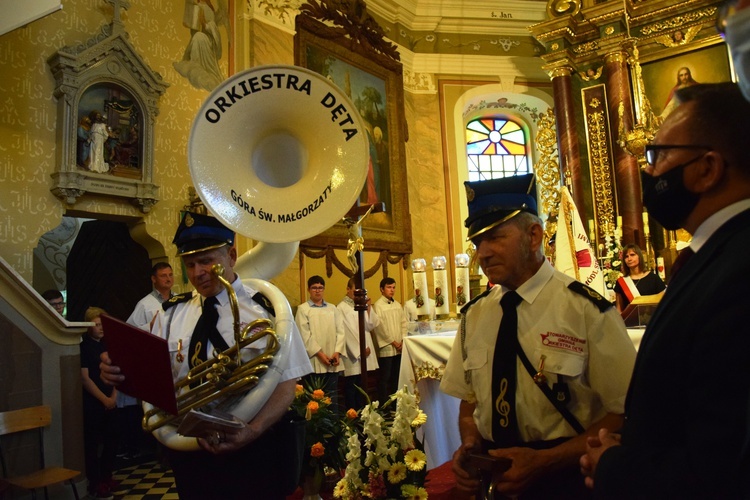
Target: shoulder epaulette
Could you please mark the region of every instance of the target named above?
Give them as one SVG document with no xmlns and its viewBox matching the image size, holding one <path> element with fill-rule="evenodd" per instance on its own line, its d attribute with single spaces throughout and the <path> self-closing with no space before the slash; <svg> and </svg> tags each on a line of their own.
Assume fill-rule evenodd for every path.
<svg viewBox="0 0 750 500">
<path fill-rule="evenodd" d="M 587 298 L 599 308 L 600 312 L 604 312 L 614 305 L 595 290 L 584 284 L 578 281 L 574 281 L 567 286 L 570 290 Z"/>
<path fill-rule="evenodd" d="M 187 293 L 178 294 L 163 302 L 162 305 L 163 310 L 166 311 L 173 306 L 177 304 L 189 301 L 192 298 L 193 294 L 192 292 L 185 292 Z"/>
<path fill-rule="evenodd" d="M 271 316 L 275 317 L 275 312 L 272 304 L 270 300 L 264 295 L 260 292 L 258 292 L 251 298 L 256 302 L 268 312 Z"/>
<path fill-rule="evenodd" d="M 486 296 L 492 290 L 490 289 L 484 291 L 484 292 L 470 300 L 467 304 L 463 306 L 460 310 L 461 314 L 465 315 L 467 310 L 476 302 L 480 299 Z"/>
</svg>

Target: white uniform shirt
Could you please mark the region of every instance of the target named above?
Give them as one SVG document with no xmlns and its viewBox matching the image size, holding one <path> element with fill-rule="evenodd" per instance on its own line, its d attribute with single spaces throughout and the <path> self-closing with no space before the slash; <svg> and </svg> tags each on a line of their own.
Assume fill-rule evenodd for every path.
<svg viewBox="0 0 750 500">
<path fill-rule="evenodd" d="M 394 300 L 390 300 L 382 296 L 371 306 L 380 319 L 380 325 L 374 329 L 376 336 L 376 340 L 378 344 L 380 357 L 390 357 L 398 355 L 398 351 L 390 344 L 395 341 L 401 342 L 407 330 L 407 323 L 406 316 L 400 303 Z"/>
<path fill-rule="evenodd" d="M 413 297 L 405 302 L 404 307 L 404 312 L 405 312 L 408 324 L 408 330 L 410 333 L 414 333 L 418 331 L 418 315 L 417 306 Z M 428 299 L 430 315 L 430 320 L 435 320 L 436 312 L 435 300 L 431 298 Z"/>
<path fill-rule="evenodd" d="M 152 292 L 141 299 L 136 305 L 133 311 L 126 322 L 139 328 L 149 330 L 151 321 L 162 307 L 164 299 L 159 291 L 153 290 Z"/>
<path fill-rule="evenodd" d="M 602 313 L 591 300 L 566 288 L 574 279 L 554 270 L 546 260 L 540 270 L 516 290 L 523 300 L 518 307 L 519 342 L 532 365 L 537 369 L 542 354 L 546 355 L 544 370 L 550 386 L 557 381 L 557 374 L 562 374 L 572 395 L 568 407 L 585 429 L 608 413 L 624 413 L 624 403 L 635 360 L 635 349 L 617 310 L 612 307 Z M 463 345 L 466 350 L 466 360 L 462 360 L 462 330 L 457 334 L 440 387 L 443 392 L 470 402 L 476 398 L 475 422 L 481 435 L 487 440 L 492 440 L 492 368 L 495 343 L 502 315 L 500 300 L 507 289 L 496 285 L 488 294 L 470 307 L 466 315 L 466 333 Z M 535 384 L 521 361 L 517 359 L 516 408 L 521 439 L 525 442 L 574 436 L 575 432 Z M 470 372 L 470 382 L 465 381 L 464 370 Z"/>
<path fill-rule="evenodd" d="M 344 371 L 344 366 L 342 362 L 337 366 L 325 366 L 315 354 L 321 351 L 330 357 L 335 351 L 345 355 L 345 336 L 342 316 L 335 306 L 324 301 L 322 306 L 315 306 L 311 301 L 299 304 L 295 319 L 308 356 L 310 358 L 314 373 L 332 373 Z"/>
<path fill-rule="evenodd" d="M 185 378 L 190 367 L 188 353 L 191 337 L 196 324 L 202 313 L 203 297 L 194 291 L 191 300 L 171 306 L 167 311 L 160 310 L 151 332 L 167 339 L 172 363 L 174 381 Z M 292 325 L 289 342 L 291 343 L 288 356 L 283 364 L 275 365 L 272 369 L 281 371 L 280 382 L 299 378 L 311 372 L 311 366 L 295 324 L 291 321 Z M 237 297 L 240 314 L 240 330 L 256 319 L 271 317 L 269 313 L 251 298 L 257 291 L 242 283 L 238 276 L 232 284 Z M 217 295 L 219 317 L 217 324 L 217 329 L 229 346 L 234 345 L 234 322 L 232 310 L 226 289 Z M 266 339 L 262 338 L 244 349 L 243 359 L 258 356 L 266 346 Z M 213 346 L 209 343 L 207 352 L 212 356 Z M 183 356 L 182 363 L 178 359 L 178 353 Z"/>
<path fill-rule="evenodd" d="M 359 334 L 359 314 L 354 308 L 354 301 L 346 296 L 337 306 L 343 318 L 345 332 L 346 356 L 344 359 L 345 376 L 359 375 L 361 372 L 360 351 Z M 370 355 L 366 358 L 367 372 L 378 369 L 379 366 L 372 339 L 372 330 L 380 324 L 380 319 L 371 307 L 371 311 L 365 311 L 365 337 L 366 347 L 370 347 Z"/>
</svg>

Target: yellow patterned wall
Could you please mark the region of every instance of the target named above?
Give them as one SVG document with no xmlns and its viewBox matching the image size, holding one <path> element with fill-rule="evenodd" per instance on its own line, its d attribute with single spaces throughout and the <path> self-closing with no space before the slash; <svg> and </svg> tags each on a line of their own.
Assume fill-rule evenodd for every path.
<svg viewBox="0 0 750 500">
<path fill-rule="evenodd" d="M 187 167 L 186 148 L 191 124 L 196 111 L 209 92 L 194 88 L 174 70 L 172 63 L 181 59 L 191 34 L 182 24 L 184 2 L 170 0 L 131 0 L 129 9 L 121 15 L 132 44 L 151 69 L 161 74 L 169 86 L 159 103 L 160 113 L 155 124 L 154 161 L 154 183 L 160 186 L 160 200 L 148 215 L 144 215 L 125 198 L 84 195 L 74 206 L 67 207 L 50 193 L 51 175 L 56 169 L 56 103 L 52 93 L 54 81 L 46 60 L 62 46 L 84 43 L 112 21 L 113 6 L 101 0 L 64 0 L 62 10 L 0 37 L 0 255 L 30 283 L 32 278 L 32 252 L 42 234 L 58 226 L 63 214 L 83 216 L 111 217 L 132 222 L 143 216 L 149 234 L 164 245 L 168 257 L 175 254 L 171 242 L 180 209 L 187 203 L 187 189 L 191 182 Z M 224 55 L 222 70 L 227 71 L 227 59 Z M 228 34 L 222 28 L 222 37 Z"/>
</svg>

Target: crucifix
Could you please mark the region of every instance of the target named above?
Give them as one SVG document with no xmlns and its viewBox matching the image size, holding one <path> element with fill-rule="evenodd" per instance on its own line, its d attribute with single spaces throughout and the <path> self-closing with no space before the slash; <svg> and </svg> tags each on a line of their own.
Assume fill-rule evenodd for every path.
<svg viewBox="0 0 750 500">
<path fill-rule="evenodd" d="M 121 25 L 122 23 L 120 16 L 120 9 L 129 9 L 130 5 L 129 0 L 104 0 L 113 6 L 114 13 L 113 18 L 113 24 Z"/>
<path fill-rule="evenodd" d="M 385 212 L 385 204 L 381 202 L 370 205 L 355 205 L 345 216 L 343 220 L 348 227 L 349 235 L 347 255 L 353 274 L 355 286 L 354 295 L 354 308 L 358 315 L 360 358 L 360 386 L 366 393 L 368 386 L 366 346 L 365 313 L 368 308 L 367 292 L 364 288 L 364 276 L 362 252 L 364 248 L 364 242 L 361 225 L 366 216 L 372 213 Z"/>
</svg>

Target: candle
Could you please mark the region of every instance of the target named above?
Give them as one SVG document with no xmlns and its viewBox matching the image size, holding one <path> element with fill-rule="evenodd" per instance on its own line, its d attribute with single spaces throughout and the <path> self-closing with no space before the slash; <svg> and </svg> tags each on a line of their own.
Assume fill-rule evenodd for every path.
<svg viewBox="0 0 750 500">
<path fill-rule="evenodd" d="M 595 230 L 594 221 L 591 219 L 588 220 L 589 230 L 589 231 L 592 236 L 595 232 Z"/>
<path fill-rule="evenodd" d="M 642 214 L 642 217 L 644 226 L 648 226 L 648 213 L 644 211 Z"/>
<path fill-rule="evenodd" d="M 446 295 L 448 291 L 448 281 L 446 267 L 446 258 L 443 256 L 437 256 L 432 258 L 433 280 L 435 295 L 435 314 L 438 319 L 446 319 L 450 313 L 450 307 Z"/>
<path fill-rule="evenodd" d="M 455 256 L 455 271 L 456 301 L 457 309 L 459 309 L 468 302 L 470 289 L 470 278 L 469 265 L 470 259 L 468 254 L 462 253 Z"/>
<path fill-rule="evenodd" d="M 620 228 L 622 227 L 622 216 L 617 215 L 617 227 Z"/>
<path fill-rule="evenodd" d="M 418 319 L 429 319 L 430 316 L 428 287 L 426 275 L 426 261 L 423 259 L 414 259 L 412 262 L 412 275 Z"/>
</svg>

